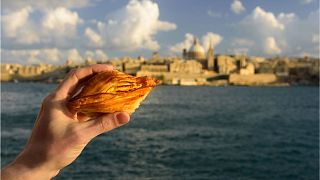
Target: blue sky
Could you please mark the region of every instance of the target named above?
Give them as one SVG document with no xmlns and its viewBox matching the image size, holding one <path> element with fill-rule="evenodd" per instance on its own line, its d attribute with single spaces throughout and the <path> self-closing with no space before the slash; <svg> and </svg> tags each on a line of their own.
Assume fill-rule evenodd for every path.
<svg viewBox="0 0 320 180">
<path fill-rule="evenodd" d="M 252 56 L 302 56 L 306 55 L 319 57 L 319 0 L 313 0 L 203 0 L 199 1 L 193 0 L 141 0 L 82 0 L 64 1 L 60 0 L 54 1 L 45 0 L 41 1 L 28 1 L 18 0 L 14 1 L 4 0 L 2 4 L 1 22 L 2 38 L 2 44 L 1 55 L 3 63 L 46 63 L 59 64 L 64 63 L 67 57 L 80 62 L 89 56 L 95 59 L 105 59 L 115 57 L 130 56 L 135 57 L 142 55 L 148 58 L 152 52 L 157 51 L 164 56 L 171 55 L 180 56 L 183 48 L 189 48 L 194 37 L 198 38 L 206 49 L 210 41 L 214 46 L 215 52 L 221 54 L 246 54 Z"/>
</svg>

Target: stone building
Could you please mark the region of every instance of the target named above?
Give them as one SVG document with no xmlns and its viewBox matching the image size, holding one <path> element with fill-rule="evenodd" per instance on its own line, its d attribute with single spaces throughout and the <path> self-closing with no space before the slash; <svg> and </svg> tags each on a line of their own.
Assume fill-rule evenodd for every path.
<svg viewBox="0 0 320 180">
<path fill-rule="evenodd" d="M 210 43 L 210 46 L 208 50 L 207 55 L 204 49 L 199 42 L 200 41 L 196 38 L 195 37 L 193 45 L 190 47 L 188 51 L 185 49 L 184 48 L 182 53 L 183 59 L 190 60 L 195 60 L 201 63 L 202 64 L 202 68 L 205 69 L 213 70 L 214 62 L 214 51 Z"/>
<path fill-rule="evenodd" d="M 255 68 L 253 63 L 250 63 L 245 66 L 246 67 L 241 68 L 239 74 L 242 75 L 251 75 L 255 73 Z"/>
<path fill-rule="evenodd" d="M 130 62 L 125 62 L 123 65 L 123 69 L 125 73 L 129 74 L 134 75 L 139 71 L 141 67 L 141 63 L 138 61 L 132 61 Z"/>
<path fill-rule="evenodd" d="M 194 60 L 190 60 L 186 61 L 176 61 L 170 64 L 170 72 L 175 73 L 181 73 L 194 74 L 198 74 L 202 72 L 202 65 L 198 62 Z"/>
<path fill-rule="evenodd" d="M 223 55 L 219 55 L 217 58 L 216 63 L 217 61 L 217 65 L 215 70 L 220 74 L 227 74 L 225 75 L 236 72 L 237 71 L 237 67 L 235 63 L 235 59 L 229 56 Z"/>
<path fill-rule="evenodd" d="M 168 65 L 142 65 L 141 67 L 141 71 L 156 72 L 169 72 L 169 68 Z"/>
<path fill-rule="evenodd" d="M 110 64 L 111 62 L 111 64 L 115 69 L 120 71 L 124 71 L 123 64 L 123 63 L 120 59 L 117 58 L 111 59 Z"/>
<path fill-rule="evenodd" d="M 203 72 L 202 65 L 198 61 L 192 60 L 183 60 L 179 59 L 181 60 L 175 60 L 170 63 L 160 64 L 152 64 L 154 65 L 146 64 L 141 66 L 141 70 L 137 73 L 137 76 L 149 76 L 154 77 L 162 81 L 162 83 L 167 84 L 173 84 L 194 85 L 201 84 L 205 83 L 206 79 L 206 75 Z"/>
</svg>

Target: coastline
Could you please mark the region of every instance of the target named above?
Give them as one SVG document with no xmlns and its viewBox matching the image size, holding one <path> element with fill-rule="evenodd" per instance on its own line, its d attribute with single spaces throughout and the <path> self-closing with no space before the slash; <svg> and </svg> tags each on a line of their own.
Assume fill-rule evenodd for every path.
<svg viewBox="0 0 320 180">
<path fill-rule="evenodd" d="M 180 87 L 178 86 L 185 87 L 197 87 L 201 86 L 206 87 L 281 87 L 318 87 L 319 89 L 319 85 L 317 84 L 311 84 L 313 83 L 308 84 L 300 83 L 301 84 L 278 83 L 275 83 L 271 84 L 222 84 L 211 84 L 193 85 L 187 85 L 169 84 L 160 84 L 157 86 L 169 86 Z M 21 81 L 1 81 L 1 84 L 30 84 L 34 83 L 39 84 L 59 84 L 62 80 L 61 78 L 61 80 L 53 82 L 45 81 L 25 81 L 27 80 Z"/>
</svg>

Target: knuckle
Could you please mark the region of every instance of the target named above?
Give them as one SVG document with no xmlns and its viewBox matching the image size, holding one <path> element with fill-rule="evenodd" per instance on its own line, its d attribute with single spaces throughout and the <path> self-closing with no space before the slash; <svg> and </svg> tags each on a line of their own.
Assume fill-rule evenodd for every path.
<svg viewBox="0 0 320 180">
<path fill-rule="evenodd" d="M 57 98 L 58 96 L 56 92 L 53 92 L 51 93 L 43 99 L 42 105 L 46 106 L 49 105 L 53 104 L 53 103 Z"/>
<path fill-rule="evenodd" d="M 79 69 L 80 68 L 76 68 L 72 69 L 69 73 L 69 76 L 67 77 L 72 77 L 76 76 L 77 72 Z"/>
<path fill-rule="evenodd" d="M 70 77 L 71 76 L 75 74 L 77 69 L 75 68 L 73 69 L 71 69 L 69 73 Z"/>
<path fill-rule="evenodd" d="M 109 120 L 105 120 L 101 119 L 99 121 L 100 126 L 102 130 L 102 131 L 106 131 L 106 130 L 110 129 L 111 125 L 111 122 Z"/>
</svg>

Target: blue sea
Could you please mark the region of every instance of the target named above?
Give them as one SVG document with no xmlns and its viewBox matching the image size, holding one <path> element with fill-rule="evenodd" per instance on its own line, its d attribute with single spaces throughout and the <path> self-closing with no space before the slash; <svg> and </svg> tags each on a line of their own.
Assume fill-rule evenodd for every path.
<svg viewBox="0 0 320 180">
<path fill-rule="evenodd" d="M 319 87 L 195 87 L 159 86 L 152 92 L 133 115 L 130 123 L 120 128 L 99 136 L 90 143 L 75 162 L 60 172 L 56 179 L 163 179 L 209 179 L 244 180 L 257 179 L 261 180 L 280 179 L 300 179 L 319 180 Z M 42 100 L 57 85 L 53 84 L 29 83 L 6 83 L 1 86 L 1 163 L 2 167 L 14 159 L 24 146 L 31 130 Z"/>
</svg>

